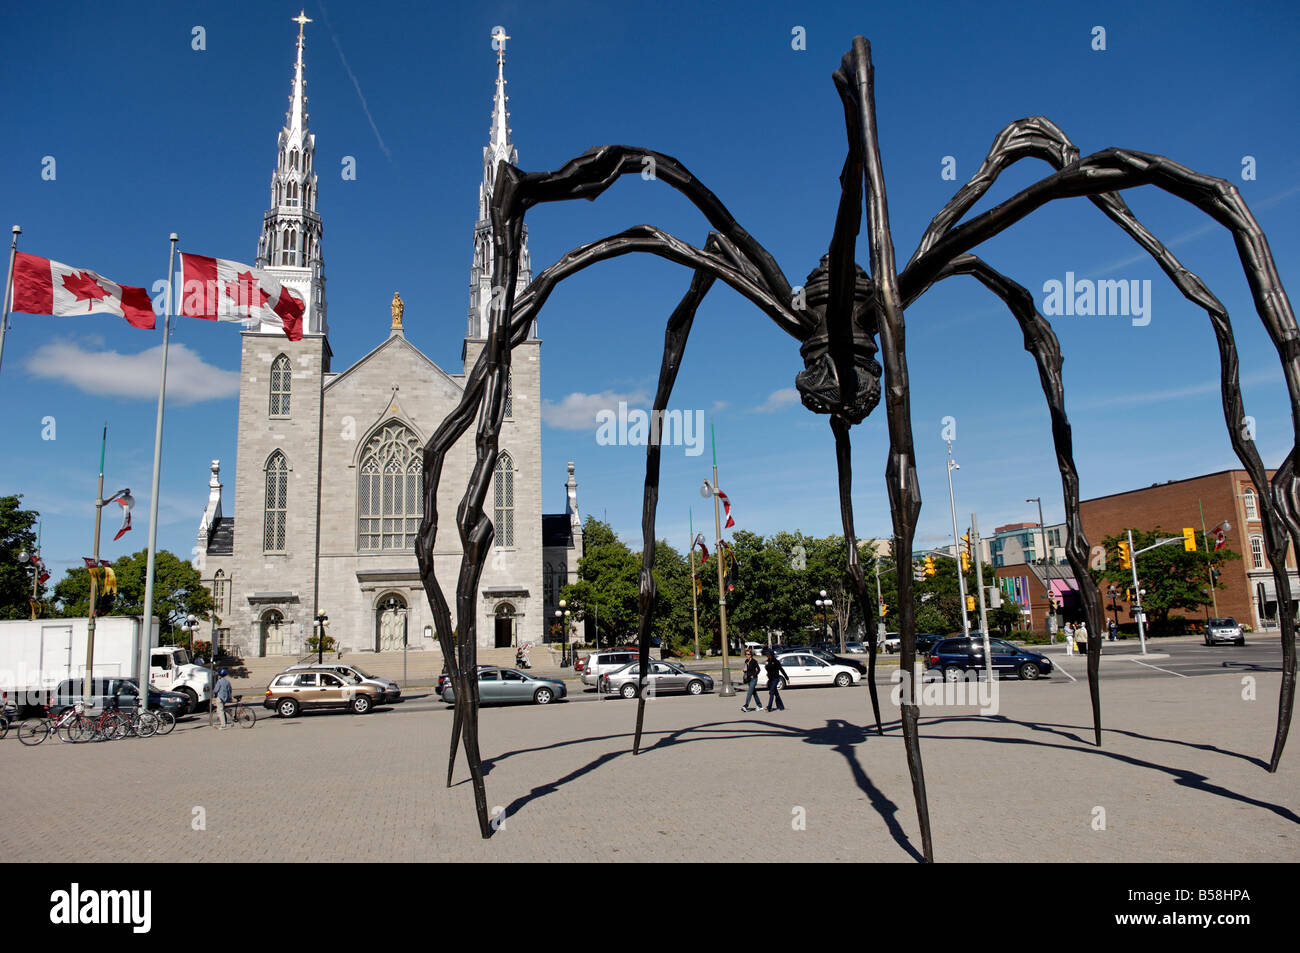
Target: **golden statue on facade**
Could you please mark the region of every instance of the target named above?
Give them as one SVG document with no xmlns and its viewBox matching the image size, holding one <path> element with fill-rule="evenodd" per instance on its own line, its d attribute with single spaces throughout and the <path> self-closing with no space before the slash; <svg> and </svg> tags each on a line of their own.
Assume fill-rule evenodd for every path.
<svg viewBox="0 0 1300 953">
<path fill-rule="evenodd" d="M 399 294 L 395 291 L 391 305 L 392 321 L 391 330 L 403 330 L 403 322 L 404 304 Z"/>
</svg>

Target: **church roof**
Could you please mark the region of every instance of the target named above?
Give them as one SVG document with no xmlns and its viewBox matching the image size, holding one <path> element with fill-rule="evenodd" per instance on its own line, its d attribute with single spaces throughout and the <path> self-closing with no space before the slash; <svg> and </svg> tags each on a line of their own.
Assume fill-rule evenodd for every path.
<svg viewBox="0 0 1300 953">
<path fill-rule="evenodd" d="M 327 391 L 375 358 L 384 350 L 394 347 L 406 347 L 446 380 L 448 384 L 460 391 L 464 389 L 463 374 L 459 379 L 449 374 L 408 341 L 399 332 L 390 336 L 347 369 L 332 376 L 324 385 L 323 389 Z"/>
<path fill-rule="evenodd" d="M 215 521 L 209 536 L 208 547 L 207 551 L 209 555 L 233 555 L 234 517 L 221 517 Z"/>
<path fill-rule="evenodd" d="M 542 544 L 544 548 L 567 548 L 573 545 L 572 525 L 568 513 L 561 514 L 542 514 Z"/>
</svg>

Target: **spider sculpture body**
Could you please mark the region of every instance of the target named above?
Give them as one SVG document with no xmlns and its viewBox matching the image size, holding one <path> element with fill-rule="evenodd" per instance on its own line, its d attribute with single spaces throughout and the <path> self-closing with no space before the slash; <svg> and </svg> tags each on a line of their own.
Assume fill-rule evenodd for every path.
<svg viewBox="0 0 1300 953">
<path fill-rule="evenodd" d="M 417 558 L 456 695 L 447 784 L 463 738 L 482 836 L 491 835 L 478 740 L 475 609 L 477 584 L 495 532 L 483 506 L 495 466 L 512 348 L 523 340 L 557 282 L 597 262 L 631 253 L 651 253 L 692 269 L 690 286 L 668 320 L 654 411 L 666 410 L 697 307 L 717 279 L 741 293 L 799 343 L 804 366 L 795 383 L 806 408 L 828 416 L 835 444 L 841 512 L 850 573 L 861 605 L 869 603 L 854 531 L 849 431 L 884 399 L 889 438 L 886 482 L 898 565 L 910 564 L 920 504 L 910 417 L 904 313 L 933 283 L 955 275 L 972 275 L 1003 301 L 1019 325 L 1049 406 L 1066 511 L 1068 560 L 1079 583 L 1089 631 L 1087 665 L 1095 743 L 1101 745 L 1099 670 L 1103 613 L 1100 594 L 1088 571 L 1089 546 L 1080 526 L 1078 476 L 1066 412 L 1059 341 L 1027 290 L 969 252 L 1051 200 L 1084 195 L 1155 260 L 1182 294 L 1206 311 L 1217 339 L 1225 420 L 1232 445 L 1258 490 L 1266 550 L 1274 571 L 1280 615 L 1283 669 L 1271 770 L 1276 770 L 1289 730 L 1295 687 L 1295 621 L 1284 560 L 1289 542 L 1300 551 L 1300 477 L 1296 470 L 1300 431 L 1300 334 L 1265 238 L 1234 186 L 1157 155 L 1110 148 L 1083 158 L 1062 131 L 1043 116 L 1017 120 L 999 133 L 980 169 L 936 215 L 904 269 L 896 267 L 878 141 L 869 43 L 858 36 L 833 77 L 844 108 L 847 140 L 841 195 L 828 252 L 797 295 L 771 255 L 738 224 L 715 195 L 674 158 L 643 149 L 611 145 L 592 149 L 552 172 L 528 173 L 500 162 L 491 205 L 496 284 L 487 346 L 469 376 L 462 400 L 424 447 L 424 519 L 417 540 Z M 1132 214 L 1118 192 L 1141 185 L 1154 185 L 1196 206 L 1232 233 L 1257 311 L 1281 359 L 1291 404 L 1295 444 L 1270 481 L 1245 424 L 1234 333 L 1223 304 Z M 660 179 L 692 201 L 714 229 L 698 249 L 647 224 L 577 248 L 538 276 L 515 300 L 515 282 L 525 213 L 538 203 L 597 197 L 621 175 L 641 172 L 650 158 Z M 456 589 L 457 631 L 434 569 L 438 488 L 444 456 L 477 417 L 476 463 L 456 517 L 464 553 Z M 657 428 L 651 428 L 644 487 L 638 637 L 642 673 L 648 671 L 660 451 Z M 900 718 L 926 861 L 934 859 L 914 698 L 905 679 Z M 1031 156 L 1047 161 L 1056 171 L 986 212 L 957 224 L 1007 166 Z M 898 573 L 902 668 L 914 672 L 915 628 L 911 573 Z M 868 680 L 877 732 L 883 731 L 874 677 L 877 646 L 870 633 Z M 854 260 L 865 206 L 870 275 Z M 637 707 L 633 753 L 641 748 L 644 694 Z"/>
</svg>

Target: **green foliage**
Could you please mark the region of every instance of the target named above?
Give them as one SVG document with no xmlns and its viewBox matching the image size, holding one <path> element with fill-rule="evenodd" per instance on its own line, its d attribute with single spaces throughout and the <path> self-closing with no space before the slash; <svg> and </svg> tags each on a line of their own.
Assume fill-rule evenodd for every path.
<svg viewBox="0 0 1300 953">
<path fill-rule="evenodd" d="M 313 634 L 306 641 L 306 651 L 316 653 L 322 652 L 326 653 L 335 651 L 337 648 L 337 643 L 333 636 L 325 635 L 323 641 L 323 646 L 319 645 L 320 641 L 319 635 Z"/>
<path fill-rule="evenodd" d="M 0 619 L 26 619 L 30 617 L 29 601 L 32 597 L 33 569 L 30 563 L 21 563 L 17 557 L 20 552 L 34 553 L 37 544 L 36 525 L 39 513 L 21 508 L 21 495 L 0 497 Z M 37 601 L 44 599 L 45 587 L 38 586 Z"/>
<path fill-rule="evenodd" d="M 1139 582 L 1146 592 L 1142 599 L 1153 632 L 1170 632 L 1170 612 L 1177 609 L 1200 612 L 1209 601 L 1208 591 L 1210 586 L 1209 569 L 1221 569 L 1225 562 L 1242 558 L 1229 548 L 1207 553 L 1204 534 L 1197 532 L 1198 550 L 1188 553 L 1181 544 L 1181 531 L 1169 531 L 1157 526 L 1151 530 L 1133 530 L 1133 547 L 1137 552 L 1163 539 L 1178 537 L 1180 542 L 1159 547 L 1136 557 Z M 1112 583 L 1121 589 L 1132 587 L 1132 571 L 1120 568 L 1117 543 L 1127 540 L 1127 531 L 1122 531 L 1102 541 L 1107 553 L 1106 570 L 1093 570 L 1094 579 L 1101 583 Z M 1213 588 L 1224 589 L 1226 585 L 1216 582 Z"/>
<path fill-rule="evenodd" d="M 190 614 L 207 621 L 213 608 L 210 592 L 203 586 L 199 572 L 188 562 L 165 550 L 156 552 L 152 614 L 160 619 L 160 638 L 165 644 L 181 638 L 180 626 Z M 112 563 L 118 586 L 117 596 L 98 601 L 97 614 L 120 616 L 142 615 L 148 552 L 142 550 L 132 555 L 121 557 Z M 83 567 L 70 569 L 54 588 L 53 599 L 57 615 L 64 617 L 85 617 L 89 611 L 90 573 Z"/>
<path fill-rule="evenodd" d="M 988 612 L 990 630 L 1009 633 L 1022 621 L 1022 608 L 1019 603 L 1004 596 L 1001 606 Z"/>
</svg>

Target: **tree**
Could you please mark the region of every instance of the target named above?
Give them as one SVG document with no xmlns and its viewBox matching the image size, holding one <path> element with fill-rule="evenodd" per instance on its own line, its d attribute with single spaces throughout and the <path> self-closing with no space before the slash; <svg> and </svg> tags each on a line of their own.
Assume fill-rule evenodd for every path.
<svg viewBox="0 0 1300 953">
<path fill-rule="evenodd" d="M 214 608 L 209 590 L 202 584 L 199 572 L 187 561 L 180 559 L 170 552 L 163 550 L 156 553 L 152 614 L 160 619 L 160 639 L 165 645 L 177 639 L 177 631 L 189 614 L 206 621 Z M 118 588 L 117 595 L 99 603 L 97 614 L 119 616 L 142 616 L 148 551 L 142 550 L 132 555 L 120 557 L 112 565 Z M 54 602 L 59 615 L 65 617 L 83 617 L 89 614 L 89 570 L 79 567 L 71 570 L 54 588 Z"/>
<path fill-rule="evenodd" d="M 40 513 L 21 508 L 21 495 L 0 496 L 0 619 L 26 619 L 31 615 L 29 601 L 32 597 L 33 568 L 30 562 L 19 562 L 19 552 L 35 553 L 38 535 L 33 531 Z M 36 599 L 43 600 L 45 587 L 38 584 Z"/>
<path fill-rule="evenodd" d="M 638 607 L 640 560 L 614 533 L 608 524 L 589 516 L 584 524 L 584 556 L 579 562 L 578 572 L 579 582 L 562 587 L 561 596 L 567 603 L 570 611 L 587 613 L 598 617 L 602 641 L 611 640 L 613 645 L 634 638 L 638 619 Z"/>
<path fill-rule="evenodd" d="M 1009 637 L 1011 630 L 1021 625 L 1023 617 L 1021 605 L 1014 600 L 1004 597 L 1000 606 L 990 611 L 989 616 L 990 628 L 1001 632 L 1004 637 Z"/>
<path fill-rule="evenodd" d="M 1226 561 L 1242 558 L 1239 554 L 1226 547 L 1216 552 L 1206 552 L 1204 533 L 1197 533 L 1198 548 L 1194 553 L 1183 549 L 1180 532 L 1171 532 L 1157 526 L 1154 530 L 1133 530 L 1133 551 L 1140 551 L 1163 539 L 1178 537 L 1179 542 L 1159 547 L 1136 557 L 1140 587 L 1146 591 L 1140 602 L 1151 619 L 1153 631 L 1168 630 L 1170 611 L 1177 609 L 1196 611 L 1208 604 L 1209 569 L 1219 570 Z M 1106 569 L 1092 571 L 1095 580 L 1110 582 L 1122 589 L 1132 587 L 1132 570 L 1121 568 L 1118 556 L 1118 545 L 1121 540 L 1127 542 L 1127 532 L 1120 532 L 1103 540 L 1107 552 Z M 1213 588 L 1221 589 L 1226 587 L 1216 581 Z"/>
</svg>

